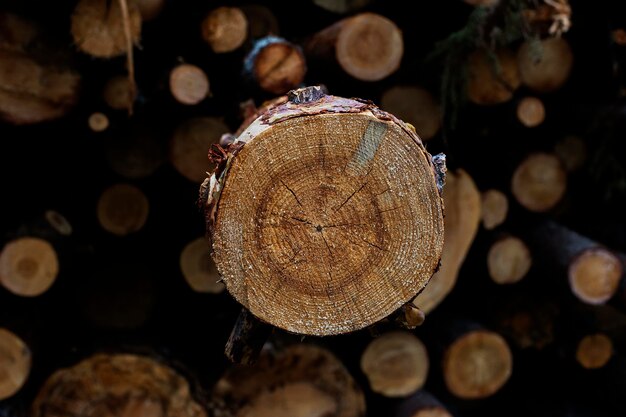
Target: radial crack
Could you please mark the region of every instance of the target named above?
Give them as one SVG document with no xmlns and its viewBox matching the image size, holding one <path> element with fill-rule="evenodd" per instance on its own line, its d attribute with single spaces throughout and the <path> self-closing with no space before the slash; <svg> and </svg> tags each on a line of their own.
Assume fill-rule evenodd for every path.
<svg viewBox="0 0 626 417">
<path fill-rule="evenodd" d="M 339 211 L 350 199 L 364 188 L 367 184 L 367 182 L 364 182 L 361 186 L 361 187 L 356 190 L 334 211 Z"/>
<path fill-rule="evenodd" d="M 298 198 L 295 192 L 281 180 L 280 179 L 281 184 L 286 187 L 293 196 L 299 205 L 302 206 L 302 204 Z"/>
</svg>

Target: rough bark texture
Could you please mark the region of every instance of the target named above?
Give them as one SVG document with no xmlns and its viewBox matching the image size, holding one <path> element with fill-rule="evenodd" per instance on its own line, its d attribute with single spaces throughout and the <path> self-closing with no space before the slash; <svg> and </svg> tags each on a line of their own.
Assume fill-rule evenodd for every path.
<svg viewBox="0 0 626 417">
<path fill-rule="evenodd" d="M 402 33 L 392 21 L 380 15 L 372 13 L 362 13 L 342 20 L 314 35 L 308 42 L 305 48 L 308 55 L 317 58 L 336 60 L 343 70 L 354 78 L 364 81 L 377 81 L 387 77 L 398 69 L 404 52 Z"/>
<path fill-rule="evenodd" d="M 216 417 L 357 417 L 365 415 L 365 400 L 361 390 L 346 369 L 334 355 L 325 349 L 311 345 L 293 345 L 277 353 L 264 351 L 257 364 L 251 367 L 234 367 L 227 371 L 217 383 L 213 392 L 212 406 Z"/>
<path fill-rule="evenodd" d="M 9 398 L 19 391 L 26 381 L 29 375 L 31 367 L 31 353 L 29 347 L 16 335 L 7 329 L 0 327 L 0 401 Z"/>
<path fill-rule="evenodd" d="M 0 284 L 13 293 L 20 296 L 31 297 L 40 295 L 49 289 L 56 279 L 59 271 L 59 264 L 56 251 L 48 241 L 39 238 L 29 237 L 22 237 L 7 243 L 0 254 Z"/>
<path fill-rule="evenodd" d="M 189 383 L 173 369 L 155 360 L 145 357 L 129 354 L 97 354 L 71 367 L 57 371 L 47 380 L 34 401 L 32 408 L 32 417 L 107 417 L 111 416 L 132 417 L 205 417 L 206 413 L 202 406 L 191 397 Z"/>
<path fill-rule="evenodd" d="M 320 335 L 338 334 L 360 329 L 379 321 L 399 308 L 424 287 L 438 266 L 443 243 L 442 203 L 437 182 L 441 173 L 413 131 L 400 121 L 369 103 L 325 95 L 318 89 L 308 88 L 291 95 L 289 102 L 272 108 L 252 123 L 227 150 L 218 147 L 212 152 L 219 162 L 217 169 L 201 188 L 214 259 L 230 293 L 256 316 L 273 325 L 297 333 Z"/>
<path fill-rule="evenodd" d="M 449 293 L 455 285 L 460 268 L 473 241 L 479 226 L 481 213 L 481 205 L 480 194 L 472 178 L 463 170 L 459 169 L 454 173 L 448 173 L 446 186 L 443 191 L 443 195 L 445 210 L 445 232 L 443 252 L 441 258 L 441 267 L 433 276 L 424 290 L 413 300 L 414 304 L 427 314 L 435 308 Z"/>
</svg>

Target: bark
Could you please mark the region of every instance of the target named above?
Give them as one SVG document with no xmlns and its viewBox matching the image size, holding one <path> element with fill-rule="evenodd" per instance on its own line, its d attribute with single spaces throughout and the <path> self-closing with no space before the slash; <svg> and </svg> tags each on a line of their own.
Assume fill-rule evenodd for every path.
<svg viewBox="0 0 626 417">
<path fill-rule="evenodd" d="M 243 308 L 233 328 L 225 347 L 225 354 L 229 360 L 235 363 L 247 365 L 255 363 L 259 356 L 272 331 L 272 327 L 254 317 L 247 309 Z"/>
</svg>

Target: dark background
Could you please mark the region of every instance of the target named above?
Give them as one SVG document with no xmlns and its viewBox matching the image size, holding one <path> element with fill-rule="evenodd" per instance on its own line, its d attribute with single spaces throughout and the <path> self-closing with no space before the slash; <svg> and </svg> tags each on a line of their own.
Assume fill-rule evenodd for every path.
<svg viewBox="0 0 626 417">
<path fill-rule="evenodd" d="M 124 73 L 124 59 L 98 60 L 76 52 L 72 58 L 84 81 L 80 104 L 67 116 L 57 121 L 22 127 L 0 124 L 1 235 L 5 241 L 23 233 L 43 211 L 53 208 L 69 218 L 75 233 L 58 246 L 62 271 L 53 287 L 44 295 L 32 299 L 17 297 L 0 287 L 0 325 L 18 333 L 33 349 L 33 370 L 25 387 L 13 398 L 0 402 L 0 416 L 22 415 L 46 377 L 56 369 L 73 364 L 93 352 L 125 350 L 153 353 L 177 364 L 181 371 L 198 381 L 198 394 L 208 391 L 227 365 L 222 349 L 240 308 L 226 292 L 219 295 L 194 294 L 179 272 L 179 255 L 185 244 L 204 233 L 203 220 L 196 207 L 198 185 L 188 181 L 166 163 L 147 179 L 127 180 L 112 172 L 105 157 L 110 142 L 125 138 L 137 129 L 147 129 L 164 151 L 172 132 L 183 121 L 198 115 L 221 116 L 233 130 L 239 126 L 239 102 L 253 97 L 258 104 L 269 97 L 241 79 L 241 62 L 249 45 L 231 54 L 215 55 L 199 37 L 199 24 L 208 11 L 220 5 L 240 5 L 244 2 L 169 1 L 159 18 L 143 25 L 141 47 L 136 49 L 136 76 L 140 94 L 133 117 L 109 110 L 100 98 L 103 85 L 111 76 Z M 562 274 L 547 263 L 537 262 L 522 283 L 508 287 L 497 286 L 487 277 L 485 254 L 496 233 L 480 229 L 453 292 L 414 333 L 427 344 L 432 364 L 425 388 L 435 394 L 455 415 L 626 416 L 626 326 L 617 322 L 611 334 L 617 353 L 605 368 L 593 371 L 584 370 L 575 362 L 574 351 L 580 337 L 596 328 L 592 312 L 574 299 Z M 450 168 L 462 167 L 470 173 L 480 189 L 497 188 L 508 193 L 510 176 L 518 162 L 532 150 L 551 150 L 555 142 L 567 135 L 581 136 L 588 145 L 591 163 L 569 177 L 568 194 L 555 210 L 545 215 L 619 251 L 626 252 L 626 235 L 624 190 L 618 188 L 620 177 L 602 170 L 606 158 L 614 158 L 624 168 L 626 133 L 626 108 L 620 93 L 626 51 L 611 42 L 610 30 L 626 26 L 626 5 L 623 1 L 572 1 L 573 27 L 565 36 L 573 48 L 575 63 L 570 81 L 558 92 L 541 96 L 548 114 L 543 126 L 527 129 L 515 120 L 516 100 L 529 93 L 521 89 L 511 102 L 493 107 L 462 106 L 456 130 L 448 129 L 426 144 L 430 153 L 446 152 Z M 497 395 L 481 401 L 461 401 L 448 394 L 440 375 L 442 333 L 459 320 L 472 320 L 497 329 L 499 314 L 517 303 L 544 303 L 556 308 L 555 342 L 541 350 L 515 348 L 513 377 Z M 365 9 L 390 17 L 403 31 L 406 51 L 399 71 L 381 82 L 369 83 L 354 80 L 339 71 L 310 65 L 305 84 L 324 83 L 332 94 L 378 101 L 383 90 L 399 83 L 419 83 L 438 95 L 440 67 L 423 61 L 437 42 L 463 26 L 472 8 L 459 0 L 425 1 L 377 0 Z M 140 187 L 151 201 L 148 224 L 139 232 L 120 239 L 100 229 L 96 217 L 96 202 L 106 186 L 127 181 Z M 278 19 L 282 36 L 297 43 L 340 18 L 305 1 L 257 1 L 270 7 Z M 20 1 L 0 1 L 0 10 L 17 12 L 39 21 L 56 41 L 73 51 L 68 22 L 75 1 Z M 328 346 L 344 361 L 366 392 L 369 416 L 387 416 L 395 402 L 371 392 L 357 362 L 370 337 L 365 331 L 350 335 L 313 340 Z M 210 76 L 212 96 L 196 106 L 181 106 L 172 99 L 166 86 L 169 69 L 181 60 L 200 66 Z M 89 314 L 94 305 L 107 314 L 143 318 L 142 313 L 150 313 L 143 324 L 127 327 L 98 325 Z M 510 195 L 511 211 L 503 230 L 521 234 L 540 217 L 526 213 Z M 101 135 L 88 130 L 86 120 L 93 111 L 106 111 L 112 126 Z M 626 312 L 618 298 L 609 304 Z"/>
</svg>

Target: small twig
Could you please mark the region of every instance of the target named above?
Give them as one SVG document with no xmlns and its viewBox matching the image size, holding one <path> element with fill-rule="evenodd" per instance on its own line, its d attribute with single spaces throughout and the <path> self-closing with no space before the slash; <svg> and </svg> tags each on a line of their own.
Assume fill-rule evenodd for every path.
<svg viewBox="0 0 626 417">
<path fill-rule="evenodd" d="M 127 53 L 127 65 L 130 94 L 133 99 L 136 95 L 136 87 L 134 70 L 133 47 L 130 24 L 130 19 L 128 9 L 127 0 L 119 0 L 122 17 L 123 22 Z M 129 107 L 128 109 L 129 115 L 132 115 L 133 109 L 134 99 L 129 102 Z"/>
</svg>

